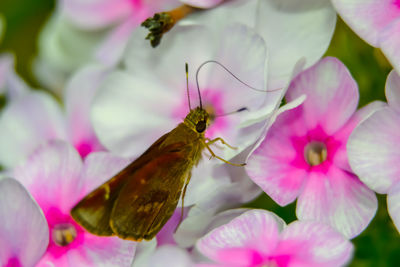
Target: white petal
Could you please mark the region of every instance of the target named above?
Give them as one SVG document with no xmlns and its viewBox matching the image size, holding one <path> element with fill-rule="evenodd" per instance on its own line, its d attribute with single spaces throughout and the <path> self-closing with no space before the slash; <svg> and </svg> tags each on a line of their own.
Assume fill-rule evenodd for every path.
<svg viewBox="0 0 400 267">
<path fill-rule="evenodd" d="M 400 232 L 400 182 L 397 182 L 396 184 L 392 186 L 392 187 L 388 193 L 387 199 L 389 215 L 390 215 L 398 231 Z"/>
<path fill-rule="evenodd" d="M 162 246 L 158 248 L 149 260 L 148 265 L 148 267 L 162 267 L 166 266 L 167 263 L 173 263 L 173 267 L 189 267 L 193 266 L 193 263 L 188 252 L 187 251 L 175 246 L 167 245 L 166 246 Z"/>
<path fill-rule="evenodd" d="M 354 171 L 365 184 L 378 193 L 387 193 L 393 183 L 399 179 L 398 174 L 400 170 L 398 163 L 400 160 L 400 120 L 399 113 L 390 107 L 386 107 L 377 111 L 362 122 L 355 128 L 348 141 L 347 148 L 350 165 Z"/>
<path fill-rule="evenodd" d="M 36 91 L 24 94 L 24 96 L 13 102 L 8 105 L 0 116 L 0 160 L 5 167 L 13 167 L 26 157 L 42 142 L 53 139 L 66 139 L 65 122 L 58 103 L 49 95 L 43 92 Z"/>
<path fill-rule="evenodd" d="M 199 8 L 211 8 L 219 4 L 225 0 L 181 0 L 181 2 L 185 3 L 185 4 L 193 6 Z"/>
<path fill-rule="evenodd" d="M 138 156 L 161 136 L 176 126 L 177 122 L 172 119 L 169 115 L 173 110 L 174 105 L 178 99 L 177 97 L 155 79 L 149 80 L 142 76 L 132 76 L 126 73 L 120 72 L 115 72 L 106 77 L 101 87 L 99 88 L 92 105 L 91 117 L 94 129 L 101 142 L 109 149 L 123 156 Z"/>
<path fill-rule="evenodd" d="M 379 45 L 386 57 L 390 62 L 394 68 L 400 71 L 400 53 L 398 48 L 400 45 L 400 12 L 399 10 L 396 20 L 389 25 L 380 33 L 379 40 Z"/>
<path fill-rule="evenodd" d="M 0 259 L 0 266 L 10 266 L 6 263 L 13 258 L 19 263 L 18 266 L 34 266 L 39 260 L 46 250 L 49 242 L 49 231 L 47 222 L 40 208 L 23 186 L 15 180 L 10 178 L 0 179 Z"/>
<path fill-rule="evenodd" d="M 392 70 L 389 74 L 386 81 L 385 92 L 387 100 L 391 108 L 395 109 L 400 111 L 400 77 L 398 73 L 394 70 Z"/>
</svg>

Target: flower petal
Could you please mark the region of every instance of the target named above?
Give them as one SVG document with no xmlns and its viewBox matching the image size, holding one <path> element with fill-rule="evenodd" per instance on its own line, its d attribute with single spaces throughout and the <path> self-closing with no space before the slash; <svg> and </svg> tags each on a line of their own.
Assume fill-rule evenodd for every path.
<svg viewBox="0 0 400 267">
<path fill-rule="evenodd" d="M 308 266 L 344 266 L 351 258 L 353 250 L 353 245 L 341 234 L 328 225 L 315 222 L 297 221 L 290 224 L 284 230 L 281 236 L 281 241 L 275 254 L 279 255 L 292 254 L 290 264 L 294 266 L 305 264 Z"/>
<path fill-rule="evenodd" d="M 387 78 L 385 89 L 386 98 L 388 102 L 390 107 L 392 108 L 400 111 L 400 77 L 396 71 L 392 70 L 389 74 Z"/>
<path fill-rule="evenodd" d="M 196 247 L 206 256 L 216 261 L 220 261 L 220 256 L 219 254 L 227 249 L 237 248 L 248 249 L 253 249 L 263 253 L 267 253 L 274 249 L 278 243 L 279 233 L 282 229 L 284 222 L 274 214 L 264 210 L 251 210 L 234 219 L 230 222 L 215 229 L 199 240 Z"/>
<path fill-rule="evenodd" d="M 56 205 L 59 210 L 65 214 L 70 214 L 68 213 L 79 197 L 80 180 L 79 179 L 82 166 L 81 158 L 75 149 L 68 144 L 62 141 L 52 141 L 37 148 L 30 156 L 25 163 L 16 167 L 14 172 L 15 178 L 23 184 L 29 191 L 45 213 L 51 208 Z"/>
<path fill-rule="evenodd" d="M 385 55 L 393 66 L 400 72 L 400 53 L 399 49 L 397 49 L 400 45 L 400 4 L 399 3 L 398 12 L 397 19 L 393 22 L 382 31 L 379 38 L 379 45 Z"/>
<path fill-rule="evenodd" d="M 14 59 L 13 55 L 7 54 L 8 53 L 0 55 L 0 94 L 6 94 L 8 100 L 12 100 L 16 99 L 24 94 L 29 91 L 28 87 L 22 79 L 15 73 L 14 68 L 15 68 L 14 63 Z"/>
<path fill-rule="evenodd" d="M 292 82 L 285 97 L 290 101 L 298 97 L 303 94 L 307 94 L 307 98 L 302 106 L 304 113 L 305 122 L 308 129 L 313 129 L 320 125 L 327 135 L 331 135 L 343 126 L 346 122 L 353 114 L 357 107 L 359 97 L 358 88 L 356 83 L 347 69 L 337 58 L 328 57 L 323 59 L 313 66 L 298 75 Z"/>
<path fill-rule="evenodd" d="M 348 141 L 347 148 L 350 166 L 365 184 L 378 193 L 387 193 L 394 182 L 399 180 L 400 169 L 398 163 L 400 159 L 400 124 L 399 113 L 388 106 L 377 111 L 357 126 L 351 135 Z"/>
<path fill-rule="evenodd" d="M 95 29 L 108 26 L 113 23 L 118 22 L 132 13 L 133 6 L 130 0 L 115 0 L 111 1 L 107 0 L 83 1 L 77 0 L 67 0 L 61 2 L 62 4 L 61 8 L 64 13 L 69 20 L 81 28 L 91 29 Z"/>
<path fill-rule="evenodd" d="M 308 67 L 320 59 L 328 47 L 334 31 L 336 23 L 336 14 L 330 2 L 325 0 L 309 0 L 298 2 L 299 1 L 283 0 L 280 1 L 268 0 L 266 1 L 260 1 L 257 14 L 257 18 L 255 27 L 257 32 L 265 39 L 270 57 L 268 63 L 268 89 L 275 89 L 283 87 L 289 80 L 291 72 L 296 63 L 300 58 L 305 57 L 306 61 Z"/>
<path fill-rule="evenodd" d="M 339 131 L 334 134 L 334 138 L 336 142 L 340 142 L 340 143 L 337 149 L 334 153 L 333 161 L 334 165 L 338 167 L 343 170 L 350 171 L 348 172 L 353 172 L 349 164 L 347 151 L 346 146 L 350 135 L 358 124 L 363 120 L 367 118 L 376 111 L 386 106 L 387 104 L 383 102 L 379 101 L 375 101 L 370 103 L 362 108 L 356 111 L 353 115 L 347 122 Z"/>
<path fill-rule="evenodd" d="M 332 166 L 326 174 L 322 173 L 310 172 L 305 186 L 297 201 L 296 215 L 301 220 L 313 220 L 327 223 L 335 228 L 349 238 L 355 237 L 365 229 L 374 216 L 377 209 L 377 199 L 374 193 L 359 181 L 357 177 Z"/>
<path fill-rule="evenodd" d="M 97 89 L 102 81 L 104 76 L 108 72 L 106 68 L 99 65 L 90 65 L 83 68 L 71 77 L 65 88 L 65 104 L 67 116 L 67 120 L 69 135 L 69 139 L 78 151 L 84 157 L 91 152 L 101 150 L 103 149 L 96 136 L 90 121 L 90 107 Z"/>
<path fill-rule="evenodd" d="M 175 246 L 167 245 L 158 248 L 149 260 L 148 266 L 155 267 L 162 267 L 167 265 L 165 264 L 169 262 L 172 263 L 173 261 L 173 266 L 178 267 L 192 267 L 193 263 L 187 251 Z"/>
<path fill-rule="evenodd" d="M 0 116 L 0 162 L 6 167 L 11 168 L 17 164 L 26 157 L 41 143 L 47 140 L 54 139 L 66 139 L 65 131 L 64 119 L 58 104 L 52 97 L 45 93 L 36 91 L 38 92 L 30 92 L 25 94 L 8 105 Z"/>
<path fill-rule="evenodd" d="M 207 8 L 211 8 L 218 5 L 224 1 L 225 0 L 179 0 L 182 2 L 188 5 L 199 8 L 203 8 L 205 9 Z"/>
<path fill-rule="evenodd" d="M 388 193 L 387 199 L 388 205 L 388 210 L 391 217 L 398 231 L 400 232 L 400 182 L 397 182 L 397 183 L 393 185 Z"/>
<path fill-rule="evenodd" d="M 156 81 L 147 79 L 141 76 L 135 76 L 122 72 L 115 72 L 106 77 L 98 91 L 92 105 L 91 118 L 95 131 L 98 137 L 105 146 L 112 151 L 123 156 L 138 156 L 143 152 L 162 135 L 166 133 L 176 126 L 177 122 L 167 116 L 172 112 L 172 108 L 178 99 L 169 91 Z"/>
<path fill-rule="evenodd" d="M 49 229 L 45 218 L 39 207 L 26 190 L 20 183 L 13 179 L 9 178 L 0 179 L 0 266 L 35 266 L 46 250 L 49 240 Z M 10 262 L 14 261 L 15 265 Z"/>
<path fill-rule="evenodd" d="M 400 17 L 400 6 L 398 1 L 388 0 L 333 0 L 332 2 L 338 12 L 344 21 L 357 33 L 364 39 L 373 46 L 377 46 L 379 41 L 379 36 L 383 29 L 387 26 L 394 20 Z"/>
</svg>

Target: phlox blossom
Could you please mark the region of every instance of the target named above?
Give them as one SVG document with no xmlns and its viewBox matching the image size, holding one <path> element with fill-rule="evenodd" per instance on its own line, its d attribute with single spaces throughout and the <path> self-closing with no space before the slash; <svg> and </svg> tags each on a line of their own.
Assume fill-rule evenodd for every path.
<svg viewBox="0 0 400 267">
<path fill-rule="evenodd" d="M 13 176 L 25 186 L 40 207 L 47 221 L 48 231 L 42 234 L 47 236 L 49 241 L 46 251 L 36 266 L 78 266 L 83 264 L 87 266 L 130 266 L 134 254 L 136 243 L 131 241 L 127 241 L 114 237 L 100 237 L 90 234 L 73 220 L 70 214 L 71 208 L 83 197 L 100 184 L 111 177 L 127 164 L 128 160 L 114 157 L 104 152 L 92 153 L 83 162 L 77 151 L 67 143 L 60 141 L 52 141 L 37 148 L 25 162 L 15 168 Z M 31 220 L 29 214 L 19 213 L 19 220 L 26 222 Z M 23 231 L 16 232 L 15 235 L 29 236 L 36 233 L 30 233 L 28 228 Z M 28 243 L 20 248 L 27 246 L 28 251 L 35 248 L 36 244 Z M 47 237 L 41 236 L 42 239 Z"/>
<path fill-rule="evenodd" d="M 216 228 L 200 239 L 197 243 L 197 249 L 206 256 L 217 263 L 208 263 L 196 265 L 204 267 L 218 266 L 243 267 L 270 266 L 284 267 L 285 266 L 338 266 L 343 265 L 349 261 L 352 255 L 353 246 L 344 236 L 327 225 L 321 223 L 306 221 L 297 221 L 290 224 L 286 225 L 284 221 L 272 213 L 264 210 L 252 210 L 246 212 L 227 223 Z"/>
<path fill-rule="evenodd" d="M 377 209 L 377 200 L 374 192 L 363 184 L 352 171 L 348 163 L 346 151 L 346 145 L 348 137 L 358 122 L 374 110 L 379 104 L 369 105 L 356 112 L 359 95 L 357 85 L 344 65 L 338 60 L 334 58 L 324 58 L 310 68 L 304 71 L 292 80 L 285 97 L 289 101 L 304 94 L 307 98 L 302 105 L 279 115 L 259 146 L 249 158 L 246 169 L 251 179 L 257 184 L 274 200 L 283 207 L 297 199 L 296 215 L 301 220 L 314 220 L 330 224 L 346 236 L 351 238 L 357 235 L 369 224 Z"/>
<path fill-rule="evenodd" d="M 398 48 L 400 45 L 400 0 L 332 0 L 332 2 L 338 12 L 343 19 L 358 35 L 370 44 L 381 49 L 393 66 L 400 69 L 400 51 Z"/>
<path fill-rule="evenodd" d="M 400 231 L 400 169 L 399 165 L 400 159 L 399 151 L 400 133 L 400 76 L 393 70 L 388 76 L 386 84 L 386 96 L 388 105 L 378 110 L 358 125 L 350 136 L 347 147 L 349 160 L 351 166 L 354 171 L 366 185 L 378 193 L 383 194 L 387 194 L 388 210 L 398 230 Z"/>
</svg>

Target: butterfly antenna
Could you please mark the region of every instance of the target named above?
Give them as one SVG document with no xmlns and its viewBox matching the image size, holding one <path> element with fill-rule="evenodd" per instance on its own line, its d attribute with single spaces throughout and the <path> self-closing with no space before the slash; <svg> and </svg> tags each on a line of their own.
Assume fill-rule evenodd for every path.
<svg viewBox="0 0 400 267">
<path fill-rule="evenodd" d="M 231 112 L 220 114 L 214 116 L 216 117 L 220 117 L 230 115 L 244 111 L 248 111 L 248 108 L 246 107 L 242 107 L 244 108 L 241 108 L 237 110 Z"/>
<path fill-rule="evenodd" d="M 191 105 L 189 91 L 188 73 L 188 63 L 185 63 L 185 67 L 186 79 L 187 95 L 188 99 L 189 110 L 190 108 L 189 112 L 190 111 L 192 110 Z"/>
<path fill-rule="evenodd" d="M 238 81 L 249 88 L 259 92 L 271 92 L 271 90 L 263 90 L 255 87 L 251 86 L 243 81 L 234 74 L 227 68 L 222 64 L 219 62 L 215 60 L 207 60 L 201 64 L 197 70 L 196 75 L 196 81 L 197 87 L 199 94 L 199 98 L 200 96 L 200 92 L 198 79 L 198 75 L 201 68 L 205 65 L 209 63 L 214 63 L 220 66 L 221 67 L 231 75 Z M 272 90 L 273 91 L 280 90 L 281 88 L 277 89 Z M 200 99 L 200 106 L 201 104 L 201 97 Z"/>
</svg>

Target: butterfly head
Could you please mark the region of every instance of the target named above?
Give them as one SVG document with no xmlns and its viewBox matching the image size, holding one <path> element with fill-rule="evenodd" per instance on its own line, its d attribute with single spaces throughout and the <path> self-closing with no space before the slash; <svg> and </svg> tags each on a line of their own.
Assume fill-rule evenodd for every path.
<svg viewBox="0 0 400 267">
<path fill-rule="evenodd" d="M 184 120 L 184 123 L 190 127 L 193 130 L 198 133 L 204 133 L 208 126 L 209 126 L 210 122 L 209 114 L 203 109 L 201 107 L 197 107 L 189 112 L 189 113 Z"/>
</svg>

